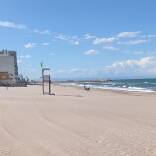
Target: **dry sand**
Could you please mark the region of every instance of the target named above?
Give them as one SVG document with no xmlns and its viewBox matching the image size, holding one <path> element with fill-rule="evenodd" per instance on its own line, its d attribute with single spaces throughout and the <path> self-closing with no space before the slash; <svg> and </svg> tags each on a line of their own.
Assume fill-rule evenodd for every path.
<svg viewBox="0 0 156 156">
<path fill-rule="evenodd" d="M 63 87 L 55 86 L 54 90 L 56 96 L 41 95 L 41 87 L 37 86 L 32 86 L 25 88 L 9 88 L 9 91 L 4 88 L 0 88 L 0 156 L 156 156 L 156 95 L 145 94 L 141 93 L 125 94 L 117 93 L 109 91 L 100 91 L 92 90 L 88 92 L 83 90 L 69 87 Z"/>
</svg>

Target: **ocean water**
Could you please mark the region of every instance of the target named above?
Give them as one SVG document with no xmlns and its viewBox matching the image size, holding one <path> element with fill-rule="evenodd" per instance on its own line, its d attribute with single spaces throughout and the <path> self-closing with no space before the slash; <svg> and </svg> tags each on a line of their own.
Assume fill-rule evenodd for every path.
<svg viewBox="0 0 156 156">
<path fill-rule="evenodd" d="M 106 89 L 115 90 L 128 91 L 145 92 L 156 92 L 156 79 L 126 79 L 124 80 L 113 80 L 113 81 L 108 83 L 100 82 L 80 82 L 68 83 L 68 85 L 70 85 L 84 87 L 84 83 L 88 85 L 89 86 L 91 87 L 89 88 Z"/>
</svg>

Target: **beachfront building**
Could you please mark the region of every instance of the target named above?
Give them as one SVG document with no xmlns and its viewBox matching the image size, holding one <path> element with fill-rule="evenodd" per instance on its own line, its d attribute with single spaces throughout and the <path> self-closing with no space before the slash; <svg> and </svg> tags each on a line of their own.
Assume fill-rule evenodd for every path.
<svg viewBox="0 0 156 156">
<path fill-rule="evenodd" d="M 16 51 L 13 51 L 4 50 L 0 51 L 0 85 L 5 85 L 9 84 L 10 85 L 15 85 L 17 82 L 18 73 L 17 58 Z"/>
</svg>

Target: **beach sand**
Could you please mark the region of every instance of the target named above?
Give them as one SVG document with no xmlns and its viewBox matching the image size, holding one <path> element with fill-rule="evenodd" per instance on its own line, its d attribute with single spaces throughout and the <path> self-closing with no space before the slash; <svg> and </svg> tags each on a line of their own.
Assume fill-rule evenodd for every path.
<svg viewBox="0 0 156 156">
<path fill-rule="evenodd" d="M 11 88 L 7 89 L 2 87 L 0 89 L 0 156 L 156 156 L 156 95 L 141 93 L 123 93 L 108 91 L 100 91 L 96 90 L 86 91 L 82 89 L 71 87 L 54 86 L 54 91 L 57 96 L 41 95 L 41 86 L 30 86 L 26 88 Z"/>
</svg>

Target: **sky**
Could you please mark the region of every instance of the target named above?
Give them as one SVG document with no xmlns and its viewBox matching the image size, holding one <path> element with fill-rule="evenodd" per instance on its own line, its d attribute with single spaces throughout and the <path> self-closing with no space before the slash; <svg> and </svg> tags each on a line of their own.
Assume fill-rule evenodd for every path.
<svg viewBox="0 0 156 156">
<path fill-rule="evenodd" d="M 51 74 L 53 79 L 105 79 L 109 78 L 113 79 L 130 78 L 156 78 L 156 22 L 155 18 L 156 14 L 156 0 L 73 0 L 0 0 L 0 49 L 17 50 L 19 73 L 29 77 L 32 79 L 39 79 L 41 75 L 41 70 L 40 63 L 43 62 L 44 66 L 51 68 Z"/>
</svg>

